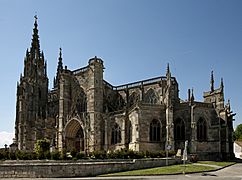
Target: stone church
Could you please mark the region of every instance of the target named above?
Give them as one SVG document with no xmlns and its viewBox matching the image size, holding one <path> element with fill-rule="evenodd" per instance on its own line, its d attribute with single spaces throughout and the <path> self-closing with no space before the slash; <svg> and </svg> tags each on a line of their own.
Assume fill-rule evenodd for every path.
<svg viewBox="0 0 242 180">
<path fill-rule="evenodd" d="M 60 48 L 56 74 L 54 82 L 53 88 L 49 89 L 48 85 L 49 81 L 47 74 L 47 64 L 45 60 L 44 53 L 40 49 L 38 30 L 37 17 L 35 17 L 31 47 L 26 51 L 26 55 L 24 59 L 24 70 L 17 85 L 16 115 L 15 132 L 15 142 L 20 150 L 29 151 L 33 150 L 35 142 L 39 139 L 48 138 L 51 142 L 52 148 L 62 151 L 64 148 L 68 151 L 74 148 L 79 151 L 88 152 L 99 150 L 115 150 L 123 148 L 127 148 L 137 151 L 159 151 L 164 150 L 168 147 L 172 150 L 183 149 L 185 140 L 188 140 L 188 152 L 198 154 L 200 159 L 212 159 L 233 156 L 233 143 L 232 139 L 233 125 L 233 116 L 229 102 L 225 104 L 223 79 L 219 88 L 214 88 L 214 83 L 213 72 L 211 75 L 210 90 L 203 93 L 204 101 L 200 103 L 194 99 L 193 90 L 188 89 L 188 96 L 186 101 L 179 98 L 179 89 L 177 80 L 172 75 L 168 64 L 166 75 L 132 83 L 116 86 L 112 85 L 103 79 L 104 65 L 103 60 L 95 56 L 89 60 L 87 66 L 75 70 L 71 70 L 63 66 L 62 52 Z"/>
</svg>

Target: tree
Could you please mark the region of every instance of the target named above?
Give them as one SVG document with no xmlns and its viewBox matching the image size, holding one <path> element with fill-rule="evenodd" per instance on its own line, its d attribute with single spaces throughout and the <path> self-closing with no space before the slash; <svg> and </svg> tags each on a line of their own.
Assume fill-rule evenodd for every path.
<svg viewBox="0 0 242 180">
<path fill-rule="evenodd" d="M 242 140 L 242 124 L 241 124 L 237 126 L 235 131 L 234 132 L 234 140 Z"/>
<path fill-rule="evenodd" d="M 48 157 L 50 154 L 50 141 L 48 139 L 44 138 L 45 139 L 37 140 L 37 141 L 35 145 L 35 151 L 39 159 L 50 158 Z"/>
</svg>

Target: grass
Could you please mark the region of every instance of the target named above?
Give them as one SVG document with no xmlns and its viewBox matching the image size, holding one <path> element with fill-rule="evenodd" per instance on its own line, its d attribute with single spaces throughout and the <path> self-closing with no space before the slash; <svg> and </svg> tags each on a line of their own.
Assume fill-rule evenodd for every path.
<svg viewBox="0 0 242 180">
<path fill-rule="evenodd" d="M 223 167 L 235 164 L 235 162 L 222 162 L 208 161 L 199 161 L 196 163 L 204 164 L 215 165 Z"/>
<path fill-rule="evenodd" d="M 145 169 L 129 171 L 122 172 L 110 174 L 102 175 L 103 176 L 125 176 L 142 175 L 161 175 L 174 174 L 178 174 L 183 173 L 184 169 L 184 165 L 170 165 L 172 166 L 167 166 L 155 168 Z M 185 165 L 185 172 L 187 173 L 196 172 L 200 172 L 207 171 L 216 170 L 216 168 L 212 167 L 195 165 L 193 164 L 189 164 Z"/>
</svg>

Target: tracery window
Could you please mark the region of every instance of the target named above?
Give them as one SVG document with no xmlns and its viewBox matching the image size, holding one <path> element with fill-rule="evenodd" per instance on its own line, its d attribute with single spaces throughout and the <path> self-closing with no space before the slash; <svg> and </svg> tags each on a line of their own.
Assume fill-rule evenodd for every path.
<svg viewBox="0 0 242 180">
<path fill-rule="evenodd" d="M 128 122 L 128 143 L 132 142 L 132 124 L 130 120 Z"/>
<path fill-rule="evenodd" d="M 78 113 L 86 112 L 87 108 L 87 100 L 86 95 L 82 89 L 78 97 L 76 105 L 76 110 L 77 108 Z"/>
<path fill-rule="evenodd" d="M 202 118 L 200 118 L 197 123 L 197 140 L 200 141 L 206 141 L 207 139 L 207 125 L 206 121 Z"/>
<path fill-rule="evenodd" d="M 155 142 L 161 141 L 161 126 L 159 121 L 154 119 L 150 124 L 150 141 Z"/>
<path fill-rule="evenodd" d="M 114 144 L 121 143 L 121 130 L 118 124 L 116 122 L 112 129 L 111 140 L 111 144 Z"/>
<path fill-rule="evenodd" d="M 139 98 L 137 93 L 135 92 L 133 92 L 129 97 L 129 107 L 131 107 L 136 103 L 138 102 Z"/>
<path fill-rule="evenodd" d="M 39 99 L 41 99 L 41 89 L 39 87 Z"/>
<path fill-rule="evenodd" d="M 153 104 L 157 104 L 158 102 L 158 98 L 154 90 L 153 89 L 149 89 L 145 94 L 144 98 L 144 102 L 146 103 Z"/>
<path fill-rule="evenodd" d="M 176 120 L 174 126 L 175 126 L 174 129 L 174 136 L 175 140 L 185 140 L 185 124 L 183 120 L 179 118 L 179 119 Z"/>
</svg>

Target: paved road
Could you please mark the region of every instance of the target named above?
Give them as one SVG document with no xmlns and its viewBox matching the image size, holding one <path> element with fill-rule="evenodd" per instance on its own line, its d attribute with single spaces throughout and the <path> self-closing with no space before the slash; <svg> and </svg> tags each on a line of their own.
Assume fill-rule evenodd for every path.
<svg viewBox="0 0 242 180">
<path fill-rule="evenodd" d="M 133 176 L 127 177 L 129 176 L 121 177 L 98 177 L 78 178 L 62 178 L 60 179 L 63 180 L 107 180 L 115 180 L 119 179 L 124 180 L 143 180 L 141 179 L 147 180 L 151 179 L 160 180 L 214 180 L 212 179 L 221 180 L 242 180 L 242 163 L 240 163 L 214 172 L 206 173 L 202 173 L 192 174 L 182 175 L 156 176 Z M 36 180 L 59 180 L 60 178 L 36 178 Z M 21 180 L 30 180 L 30 178 L 21 178 Z M 5 180 L 11 180 L 9 178 Z"/>
</svg>

